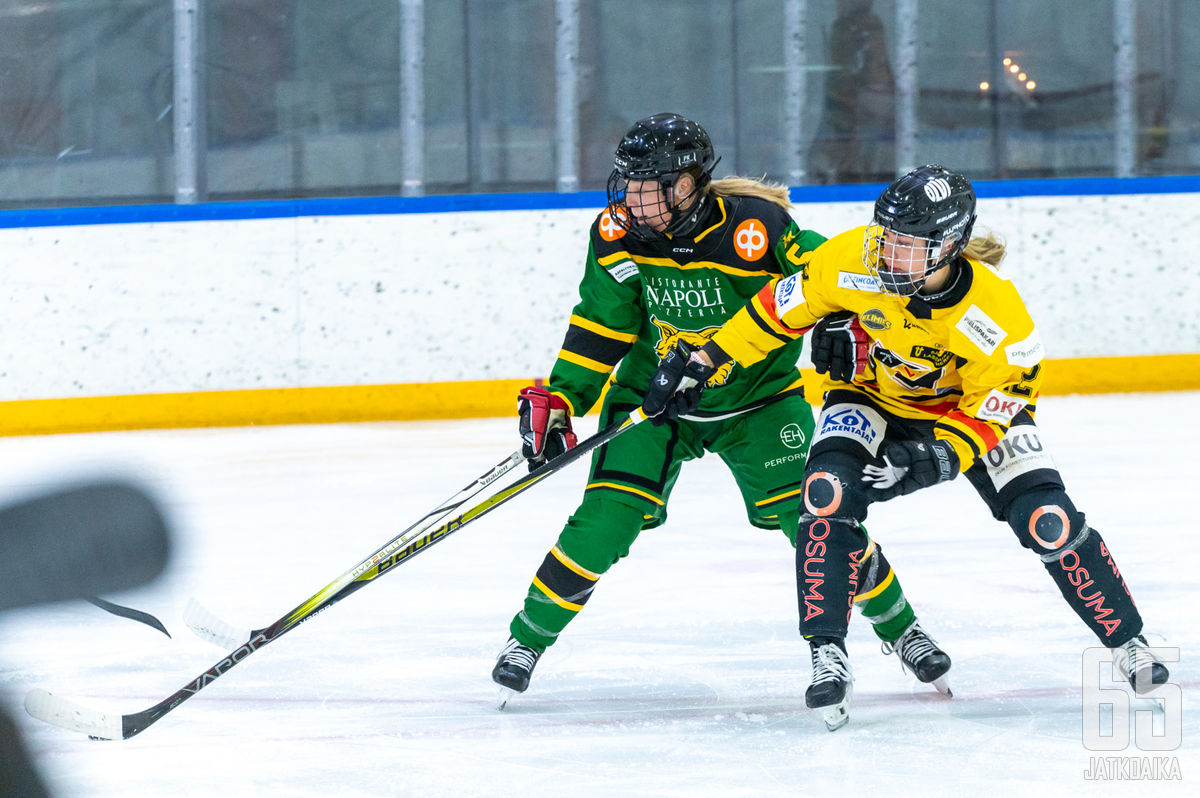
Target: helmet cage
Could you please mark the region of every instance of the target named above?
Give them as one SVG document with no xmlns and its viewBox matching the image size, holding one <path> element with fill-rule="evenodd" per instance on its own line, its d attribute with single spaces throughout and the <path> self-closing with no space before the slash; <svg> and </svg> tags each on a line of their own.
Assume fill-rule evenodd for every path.
<svg viewBox="0 0 1200 798">
<path fill-rule="evenodd" d="M 862 260 L 865 268 L 878 279 L 881 291 L 896 296 L 911 296 L 921 289 L 930 275 L 960 255 L 969 241 L 975 219 L 976 197 L 970 182 L 963 176 L 937 164 L 930 164 L 911 171 L 888 186 L 875 202 L 873 218 L 864 240 Z"/>
<path fill-rule="evenodd" d="M 667 235 L 675 235 L 690 226 L 692 212 L 698 207 L 694 204 L 684 211 L 679 207 L 688 203 L 689 198 L 702 193 L 700 182 L 694 178 L 693 191 L 682 197 L 675 196 L 674 187 L 682 173 L 665 174 L 659 177 L 646 178 L 634 177 L 635 181 L 645 180 L 657 182 L 663 205 L 669 215 L 665 229 L 660 232 L 632 212 L 627 202 L 630 179 L 614 168 L 609 178 L 607 185 L 608 206 L 614 211 L 610 215 L 618 225 L 639 240 L 648 241 Z"/>
<path fill-rule="evenodd" d="M 863 263 L 869 272 L 878 279 L 881 290 L 886 294 L 907 297 L 917 293 L 931 274 L 961 252 L 956 235 L 935 238 L 909 235 L 874 222 L 867 227 L 863 251 Z M 950 254 L 943 256 L 947 242 L 951 242 Z"/>
<path fill-rule="evenodd" d="M 690 229 L 700 205 L 697 201 L 684 211 L 679 210 L 696 194 L 701 199 L 717 162 L 711 141 L 701 126 L 676 114 L 662 113 L 636 122 L 617 147 L 614 158 L 614 166 L 607 183 L 608 204 L 617 223 L 638 239 L 653 240 L 666 235 L 675 235 Z M 633 181 L 653 181 L 658 184 L 662 200 L 670 215 L 666 227 L 661 233 L 633 214 L 627 203 L 629 184 Z M 687 196 L 675 196 L 674 187 L 682 174 L 690 174 L 695 188 Z"/>
</svg>

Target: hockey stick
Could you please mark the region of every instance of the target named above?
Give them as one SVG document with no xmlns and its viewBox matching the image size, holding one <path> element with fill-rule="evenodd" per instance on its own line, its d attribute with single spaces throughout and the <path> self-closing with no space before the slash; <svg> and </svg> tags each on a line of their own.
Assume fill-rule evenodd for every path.
<svg viewBox="0 0 1200 798">
<path fill-rule="evenodd" d="M 468 485 L 400 533 L 388 545 L 402 547 L 450 513 L 461 507 L 470 499 L 521 463 L 525 461 L 522 451 L 518 449 Z M 183 619 L 191 631 L 199 637 L 224 648 L 236 648 L 255 635 L 253 631 L 230 624 L 201 605 L 195 598 L 191 598 L 184 610 Z"/>
<path fill-rule="evenodd" d="M 404 562 L 618 436 L 646 418 L 638 408 L 622 421 L 613 424 L 453 518 L 405 545 L 399 543 L 405 535 L 400 535 L 268 627 L 251 632 L 249 639 L 195 679 L 170 696 L 144 711 L 128 715 L 116 715 L 93 710 L 39 689 L 32 690 L 26 695 L 25 708 L 30 715 L 51 724 L 86 734 L 95 739 L 128 739 L 144 730 L 224 674 L 248 656 L 359 589 L 399 564 Z"/>
<path fill-rule="evenodd" d="M 163 624 L 154 616 L 148 613 L 106 601 L 98 597 L 85 597 L 86 601 L 99 608 L 114 615 L 143 623 L 161 632 L 171 639 L 170 634 Z"/>
</svg>

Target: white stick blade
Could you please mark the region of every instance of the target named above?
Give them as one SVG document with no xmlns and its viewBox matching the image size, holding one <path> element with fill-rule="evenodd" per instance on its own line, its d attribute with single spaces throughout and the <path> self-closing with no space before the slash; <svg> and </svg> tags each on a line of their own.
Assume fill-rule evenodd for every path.
<svg viewBox="0 0 1200 798">
<path fill-rule="evenodd" d="M 69 700 L 58 697 L 44 690 L 34 689 L 27 694 L 24 704 L 28 714 L 51 725 L 82 733 L 97 739 L 118 740 L 123 739 L 122 719 L 120 715 L 111 715 L 88 708 Z"/>
<path fill-rule="evenodd" d="M 248 629 L 239 629 L 220 618 L 203 606 L 195 599 L 191 597 L 183 614 L 184 623 L 199 637 L 227 650 L 237 649 L 250 639 L 252 632 Z"/>
</svg>

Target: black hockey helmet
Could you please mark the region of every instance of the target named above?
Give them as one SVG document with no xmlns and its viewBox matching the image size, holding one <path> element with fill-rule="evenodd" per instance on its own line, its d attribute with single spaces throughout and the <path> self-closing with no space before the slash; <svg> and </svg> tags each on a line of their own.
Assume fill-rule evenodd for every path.
<svg viewBox="0 0 1200 798">
<path fill-rule="evenodd" d="M 967 178 L 938 164 L 930 164 L 914 169 L 887 187 L 875 202 L 873 219 L 864 244 L 863 264 L 878 277 L 885 293 L 907 297 L 917 292 L 931 273 L 961 254 L 969 241 L 976 215 L 976 195 Z M 906 272 L 890 270 L 884 252 L 884 235 L 889 234 L 912 237 L 916 244 L 924 248 L 924 268 Z"/>
<path fill-rule="evenodd" d="M 665 233 L 677 234 L 689 228 L 703 203 L 698 202 L 691 206 L 686 216 L 677 210 L 688 198 L 674 197 L 672 204 L 670 191 L 682 174 L 692 175 L 697 191 L 702 191 L 709 182 L 717 161 L 710 137 L 701 125 L 674 113 L 659 113 L 636 122 L 623 137 L 615 152 L 614 167 L 607 184 L 608 204 L 614 211 L 613 216 L 623 227 L 641 238 L 656 238 L 659 233 L 633 219 L 626 204 L 627 187 L 630 181 L 657 181 L 672 208 L 672 217 Z"/>
</svg>

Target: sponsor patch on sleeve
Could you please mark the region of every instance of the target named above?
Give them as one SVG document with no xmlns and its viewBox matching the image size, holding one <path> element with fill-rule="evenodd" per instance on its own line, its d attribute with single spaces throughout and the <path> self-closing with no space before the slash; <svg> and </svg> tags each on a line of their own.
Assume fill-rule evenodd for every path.
<svg viewBox="0 0 1200 798">
<path fill-rule="evenodd" d="M 1036 326 L 1029 336 L 1023 340 L 1010 345 L 1005 348 L 1008 364 L 1028 369 L 1037 364 L 1044 358 L 1044 349 Z"/>
<path fill-rule="evenodd" d="M 795 274 L 779 281 L 776 285 L 774 299 L 777 314 L 781 318 L 791 309 L 805 302 L 799 274 Z"/>
<path fill-rule="evenodd" d="M 631 260 L 624 260 L 607 267 L 608 273 L 618 282 L 624 282 L 634 275 L 638 274 L 638 266 Z"/>
<path fill-rule="evenodd" d="M 979 410 L 975 414 L 977 418 L 1004 424 L 1010 424 L 1015 416 L 1028 404 L 1028 400 L 1010 396 L 994 388 L 986 397 Z"/>
<path fill-rule="evenodd" d="M 876 276 L 843 271 L 839 271 L 838 275 L 837 286 L 840 288 L 876 293 L 881 293 L 879 282 Z"/>
<path fill-rule="evenodd" d="M 964 314 L 955 327 L 974 343 L 989 357 L 993 354 L 1007 334 L 1004 330 L 976 305 L 972 304 Z"/>
</svg>

